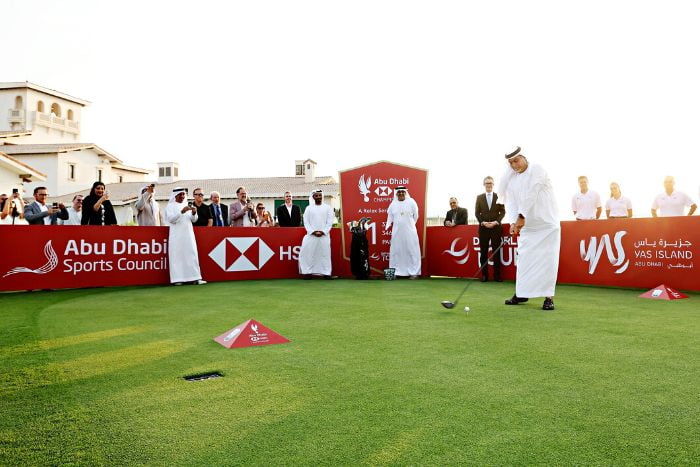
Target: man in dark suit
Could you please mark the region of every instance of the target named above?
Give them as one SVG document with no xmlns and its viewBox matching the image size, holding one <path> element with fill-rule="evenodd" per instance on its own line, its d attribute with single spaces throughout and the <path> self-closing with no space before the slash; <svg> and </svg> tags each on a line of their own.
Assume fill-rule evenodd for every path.
<svg viewBox="0 0 700 467">
<path fill-rule="evenodd" d="M 34 190 L 35 201 L 24 208 L 25 216 L 26 221 L 31 225 L 56 225 L 58 219 L 69 220 L 69 214 L 65 207 L 62 203 L 47 207 L 46 203 L 48 196 L 48 191 L 46 187 L 36 187 Z"/>
<path fill-rule="evenodd" d="M 229 217 L 228 206 L 220 203 L 220 194 L 215 191 L 211 191 L 210 196 L 211 201 L 210 208 L 211 217 L 213 220 L 213 226 L 222 226 L 229 227 Z"/>
<path fill-rule="evenodd" d="M 489 244 L 494 252 L 501 245 L 502 239 L 502 229 L 501 222 L 505 214 L 505 207 L 501 204 L 497 204 L 498 195 L 493 192 L 494 181 L 492 177 L 488 176 L 483 181 L 485 192 L 477 196 L 475 208 L 475 212 L 479 225 L 480 265 L 482 266 L 487 262 L 489 254 Z M 502 282 L 500 271 L 501 267 L 500 254 L 495 254 L 493 258 L 494 281 Z M 481 281 L 484 282 L 488 281 L 488 265 L 483 268 Z"/>
<path fill-rule="evenodd" d="M 458 205 L 458 201 L 456 197 L 451 197 L 449 202 L 451 209 L 447 212 L 445 217 L 444 226 L 449 227 L 453 227 L 457 225 L 467 225 L 468 213 L 466 208 L 460 208 Z"/>
<path fill-rule="evenodd" d="M 301 223 L 301 213 L 300 208 L 292 203 L 292 194 L 288 191 L 284 195 L 285 199 L 285 203 L 279 206 L 276 211 L 277 224 L 282 227 L 298 227 Z"/>
</svg>

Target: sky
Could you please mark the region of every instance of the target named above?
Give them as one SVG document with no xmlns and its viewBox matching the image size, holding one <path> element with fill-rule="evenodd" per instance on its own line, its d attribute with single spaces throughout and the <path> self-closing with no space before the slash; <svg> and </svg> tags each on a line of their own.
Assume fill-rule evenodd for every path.
<svg viewBox="0 0 700 467">
<path fill-rule="evenodd" d="M 292 176 L 296 159 L 311 158 L 318 163 L 316 174 L 338 176 L 338 171 L 382 160 L 428 169 L 428 215 L 445 215 L 451 195 L 472 212 L 486 174 L 499 180 L 506 167 L 503 155 L 520 145 L 531 162 L 542 164 L 552 179 L 563 219 L 571 219 L 570 198 L 578 191 L 577 176 L 588 175 L 590 187 L 606 202 L 610 181 L 617 181 L 634 206 L 635 216 L 648 216 L 653 196 L 663 191 L 663 176 L 675 175 L 677 189 L 699 199 L 700 63 L 697 58 L 700 30 L 692 1 L 393 1 L 185 1 L 3 0 L 2 29 L 4 59 L 0 69 L 0 82 L 28 81 L 90 101 L 82 116 L 82 141 L 96 143 L 130 165 L 155 170 L 157 161 L 179 161 L 182 178 Z"/>
</svg>

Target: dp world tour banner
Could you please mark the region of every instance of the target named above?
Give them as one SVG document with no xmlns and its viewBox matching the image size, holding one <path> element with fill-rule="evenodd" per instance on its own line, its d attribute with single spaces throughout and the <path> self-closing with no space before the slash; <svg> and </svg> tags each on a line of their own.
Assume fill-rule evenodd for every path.
<svg viewBox="0 0 700 467">
<path fill-rule="evenodd" d="M 389 266 L 389 257 L 391 233 L 386 230 L 387 210 L 394 198 L 394 191 L 397 186 L 405 186 L 411 198 L 415 200 L 418 206 L 419 218 L 416 225 L 423 259 L 425 256 L 425 222 L 427 187 L 427 170 L 407 166 L 384 161 L 374 163 L 340 172 L 341 211 L 342 223 L 342 250 L 344 260 L 350 260 L 351 236 L 347 223 L 353 221 L 359 221 L 363 218 L 371 218 L 371 222 L 367 224 L 370 259 L 370 267 L 376 272 L 380 272 Z M 422 269 L 424 276 L 427 272 L 425 261 Z"/>
</svg>

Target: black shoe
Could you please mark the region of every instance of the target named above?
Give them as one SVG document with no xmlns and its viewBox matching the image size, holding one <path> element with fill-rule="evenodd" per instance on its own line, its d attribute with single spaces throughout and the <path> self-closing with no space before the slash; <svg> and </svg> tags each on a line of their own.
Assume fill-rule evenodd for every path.
<svg viewBox="0 0 700 467">
<path fill-rule="evenodd" d="M 323 276 L 324 280 L 332 280 L 337 279 L 337 276 L 327 275 L 325 275 Z"/>
<path fill-rule="evenodd" d="M 495 282 L 503 282 L 502 278 L 499 276 L 495 276 L 494 279 Z"/>
<path fill-rule="evenodd" d="M 310 274 L 304 274 L 303 276 L 302 274 L 302 279 L 305 280 L 310 280 L 312 279 L 312 275 Z"/>
<path fill-rule="evenodd" d="M 523 303 L 528 301 L 529 299 L 528 298 L 524 298 L 518 297 L 515 295 L 509 299 L 505 300 L 505 304 L 508 305 L 518 305 L 519 303 Z"/>
<path fill-rule="evenodd" d="M 545 298 L 544 302 L 542 306 L 542 309 L 546 311 L 553 311 L 555 308 L 553 300 L 550 298 Z"/>
<path fill-rule="evenodd" d="M 488 276 L 482 276 L 480 280 L 482 282 L 488 282 Z"/>
</svg>

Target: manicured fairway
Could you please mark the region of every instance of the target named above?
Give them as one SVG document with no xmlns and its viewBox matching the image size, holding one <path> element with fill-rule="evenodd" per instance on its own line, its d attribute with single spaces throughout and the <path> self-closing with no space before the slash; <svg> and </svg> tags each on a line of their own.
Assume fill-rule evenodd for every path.
<svg viewBox="0 0 700 467">
<path fill-rule="evenodd" d="M 396 464 L 700 464 L 700 294 L 692 294 L 689 300 L 662 302 L 636 298 L 642 291 L 559 286 L 555 313 L 540 310 L 541 299 L 512 308 L 502 304 L 512 293 L 512 283 L 475 283 L 455 310 L 444 310 L 438 302 L 455 297 L 465 282 L 451 278 L 413 281 L 306 281 L 288 280 L 217 283 L 201 286 L 98 289 L 0 295 L 0 464 L 42 464 L 279 465 Z M 252 317 L 293 341 L 289 344 L 232 350 L 217 345 L 211 338 Z M 201 382 L 184 382 L 183 375 L 218 370 L 225 377 Z"/>
</svg>

